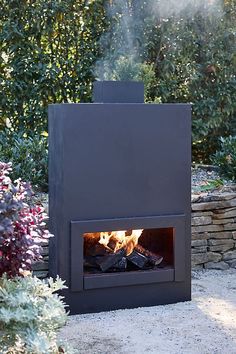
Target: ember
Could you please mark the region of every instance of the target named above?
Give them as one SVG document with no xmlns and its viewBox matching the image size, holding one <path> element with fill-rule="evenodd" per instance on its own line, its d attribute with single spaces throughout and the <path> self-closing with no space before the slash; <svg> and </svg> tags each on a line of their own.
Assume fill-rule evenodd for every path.
<svg viewBox="0 0 236 354">
<path fill-rule="evenodd" d="M 146 249 L 138 243 L 143 231 L 144 230 L 141 229 L 137 230 L 115 231 L 108 232 L 86 233 L 84 235 L 84 265 L 86 269 L 95 270 L 105 272 L 111 272 L 137 269 L 148 269 L 153 268 L 161 263 L 163 259 L 163 257 Z"/>
</svg>

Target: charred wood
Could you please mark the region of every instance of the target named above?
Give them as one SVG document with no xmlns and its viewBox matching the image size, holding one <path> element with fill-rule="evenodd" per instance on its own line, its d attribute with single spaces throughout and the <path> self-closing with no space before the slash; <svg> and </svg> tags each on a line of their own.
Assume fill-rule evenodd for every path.
<svg viewBox="0 0 236 354">
<path fill-rule="evenodd" d="M 163 258 L 163 257 L 146 249 L 140 245 L 139 244 L 135 247 L 135 251 L 136 251 L 143 255 L 147 257 L 149 263 L 156 266 L 160 264 L 162 262 Z"/>
<path fill-rule="evenodd" d="M 119 270 L 125 270 L 127 267 L 127 259 L 125 257 L 121 257 L 123 258 L 117 262 L 114 267 Z"/>
<path fill-rule="evenodd" d="M 96 268 L 100 269 L 99 264 L 99 260 L 100 262 L 103 258 L 103 256 L 85 256 L 84 259 L 84 267 L 91 268 Z"/>
<path fill-rule="evenodd" d="M 100 262 L 99 260 L 99 265 L 102 271 L 105 272 L 110 268 L 114 267 L 116 264 L 120 262 L 125 255 L 126 253 L 124 249 L 121 249 L 116 252 L 117 253 L 110 254 L 101 258 L 103 259 Z"/>
<path fill-rule="evenodd" d="M 141 269 L 145 268 L 145 267 L 148 262 L 148 258 L 144 255 L 140 253 L 135 250 L 128 256 L 127 257 L 128 261 L 129 261 L 135 265 L 139 268 Z"/>
</svg>

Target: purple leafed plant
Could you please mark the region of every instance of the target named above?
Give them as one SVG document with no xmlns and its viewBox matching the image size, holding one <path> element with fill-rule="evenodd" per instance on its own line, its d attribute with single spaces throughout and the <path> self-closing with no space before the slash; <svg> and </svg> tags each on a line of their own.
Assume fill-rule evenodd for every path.
<svg viewBox="0 0 236 354">
<path fill-rule="evenodd" d="M 8 278 L 23 275 L 25 271 L 31 271 L 33 262 L 41 259 L 41 244 L 51 236 L 45 228 L 45 223 L 46 215 L 43 208 L 38 205 L 30 205 L 29 199 L 32 194 L 31 188 L 29 184 L 18 180 L 13 183 L 9 175 L 11 168 L 11 164 L 0 162 L 0 278 L 5 272 Z"/>
</svg>

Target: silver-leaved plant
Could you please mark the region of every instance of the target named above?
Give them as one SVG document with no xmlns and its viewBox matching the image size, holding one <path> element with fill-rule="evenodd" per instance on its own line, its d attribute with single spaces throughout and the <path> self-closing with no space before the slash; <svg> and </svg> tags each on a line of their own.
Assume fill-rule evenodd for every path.
<svg viewBox="0 0 236 354">
<path fill-rule="evenodd" d="M 57 333 L 60 328 L 65 325 L 67 316 L 62 298 L 57 292 L 65 287 L 64 282 L 58 278 L 54 281 L 51 279 L 43 281 L 31 276 L 21 277 L 17 277 L 9 279 L 4 275 L 0 280 L 0 354 L 13 354 L 17 353 L 30 354 L 47 354 L 72 353 L 71 349 L 65 349 L 64 345 L 60 345 L 57 340 Z"/>
</svg>

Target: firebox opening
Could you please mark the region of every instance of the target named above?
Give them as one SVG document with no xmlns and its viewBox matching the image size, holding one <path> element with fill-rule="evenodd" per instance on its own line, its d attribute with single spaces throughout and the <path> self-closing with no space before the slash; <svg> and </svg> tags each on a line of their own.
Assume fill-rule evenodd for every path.
<svg viewBox="0 0 236 354">
<path fill-rule="evenodd" d="M 86 233 L 83 235 L 84 241 L 84 273 L 103 273 L 122 272 L 144 270 L 149 270 L 168 267 L 174 268 L 174 228 L 157 228 L 153 229 L 145 229 L 127 230 Z"/>
</svg>

